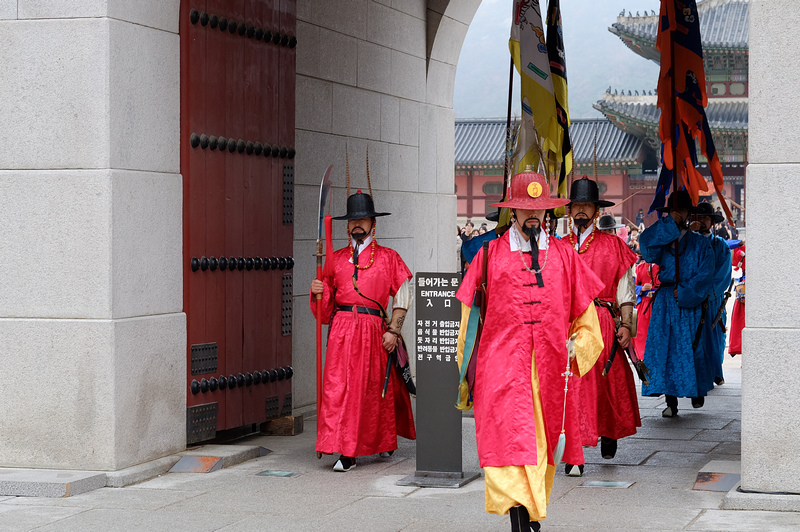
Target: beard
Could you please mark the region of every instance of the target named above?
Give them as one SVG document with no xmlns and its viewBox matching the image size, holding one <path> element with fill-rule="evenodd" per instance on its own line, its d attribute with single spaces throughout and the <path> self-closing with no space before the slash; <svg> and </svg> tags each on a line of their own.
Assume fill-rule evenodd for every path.
<svg viewBox="0 0 800 532">
<path fill-rule="evenodd" d="M 367 237 L 367 234 L 362 228 L 358 227 L 352 230 L 350 234 L 351 238 L 352 238 L 357 241 L 357 242 L 362 243 L 365 238 Z"/>
<path fill-rule="evenodd" d="M 584 216 L 580 216 L 578 217 L 574 217 L 572 222 L 582 230 L 584 229 L 590 224 L 591 220 L 590 218 Z"/>
<path fill-rule="evenodd" d="M 522 225 L 522 230 L 529 238 L 538 239 L 541 232 L 541 221 L 537 218 L 528 218 Z M 535 222 L 529 226 L 528 222 Z"/>
</svg>

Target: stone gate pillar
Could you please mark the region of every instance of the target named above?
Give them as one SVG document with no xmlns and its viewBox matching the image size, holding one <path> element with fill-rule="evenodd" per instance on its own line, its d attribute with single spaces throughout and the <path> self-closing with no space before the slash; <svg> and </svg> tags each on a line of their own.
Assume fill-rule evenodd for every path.
<svg viewBox="0 0 800 532">
<path fill-rule="evenodd" d="M 0 467 L 116 470 L 173 453 L 185 448 L 185 319 L 182 309 L 182 189 L 179 171 L 179 49 L 177 0 L 98 0 L 90 2 L 23 0 L 0 0 L 0 115 L 3 124 L 0 157 L 0 351 L 0 374 L 3 380 L 0 414 Z"/>
<path fill-rule="evenodd" d="M 800 493 L 800 457 L 796 449 L 800 436 L 800 396 L 797 392 L 797 377 L 800 365 L 800 286 L 797 273 L 800 255 L 795 228 L 800 217 L 800 103 L 796 89 L 800 82 L 800 35 L 796 30 L 800 22 L 800 15 L 793 0 L 752 0 L 750 8 L 749 165 L 747 172 L 747 283 L 746 328 L 743 333 L 742 416 L 742 489 L 755 491 Z"/>
</svg>

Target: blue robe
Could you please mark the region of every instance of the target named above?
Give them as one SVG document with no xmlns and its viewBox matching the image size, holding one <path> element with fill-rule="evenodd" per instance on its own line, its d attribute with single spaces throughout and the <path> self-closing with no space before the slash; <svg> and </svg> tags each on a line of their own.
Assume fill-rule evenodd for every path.
<svg viewBox="0 0 800 532">
<path fill-rule="evenodd" d="M 714 375 L 701 342 L 696 350 L 692 347 L 702 312 L 702 303 L 712 291 L 712 283 L 714 268 L 714 255 L 708 239 L 691 231 L 687 231 L 682 235 L 671 216 L 665 216 L 644 230 L 639 239 L 641 252 L 644 260 L 658 265 L 661 287 L 654 297 L 644 357 L 644 362 L 650 369 L 650 386 L 642 386 L 643 396 L 667 394 L 682 397 L 694 397 L 705 396 L 713 387 Z M 680 237 L 678 298 L 674 297 L 675 270 L 674 241 Z"/>
<path fill-rule="evenodd" d="M 710 363 L 714 377 L 723 377 L 722 367 L 726 343 L 725 327 L 727 322 L 727 312 L 723 309 L 719 324 L 712 330 L 711 326 L 724 299 L 724 295 L 730 284 L 732 271 L 731 252 L 727 242 L 721 237 L 705 235 L 709 241 L 715 258 L 712 283 L 713 287 L 709 297 L 701 343 L 705 351 L 705 355 Z"/>
</svg>

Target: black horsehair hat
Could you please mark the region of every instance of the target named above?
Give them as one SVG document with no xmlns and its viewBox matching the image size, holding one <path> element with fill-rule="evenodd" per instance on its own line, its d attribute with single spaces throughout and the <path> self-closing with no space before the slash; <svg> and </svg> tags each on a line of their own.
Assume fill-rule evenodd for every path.
<svg viewBox="0 0 800 532">
<path fill-rule="evenodd" d="M 596 181 L 589 179 L 586 175 L 580 179 L 574 180 L 572 183 L 569 196 L 570 204 L 575 203 L 593 203 L 599 207 L 610 207 L 616 203 L 599 199 L 599 189 Z"/>
<path fill-rule="evenodd" d="M 693 205 L 690 194 L 685 190 L 678 190 L 670 194 L 666 206 L 655 209 L 661 213 L 667 213 L 673 210 L 686 209 L 691 214 L 696 213 L 698 208 Z"/>
<path fill-rule="evenodd" d="M 720 223 L 724 220 L 724 216 L 716 212 L 711 204 L 707 202 L 703 202 L 698 204 L 696 208 L 695 214 L 699 217 L 700 216 L 707 216 L 711 218 L 712 224 Z"/>
<path fill-rule="evenodd" d="M 369 167 L 368 151 L 367 150 L 366 161 L 367 180 L 370 194 L 364 194 L 359 188 L 355 194 L 350 195 L 350 182 L 349 157 L 346 152 L 346 181 L 348 197 L 347 202 L 347 213 L 342 216 L 334 217 L 335 220 L 353 220 L 365 218 L 371 218 L 390 215 L 390 213 L 383 212 L 381 213 L 375 211 L 374 202 L 372 196 L 372 191 Z"/>
<path fill-rule="evenodd" d="M 341 220 L 352 220 L 366 218 L 370 218 L 389 215 L 391 213 L 383 213 L 375 212 L 374 202 L 370 195 L 362 193 L 360 188 L 357 193 L 350 195 L 347 200 L 347 213 L 342 216 L 335 217 L 332 219 Z"/>
</svg>

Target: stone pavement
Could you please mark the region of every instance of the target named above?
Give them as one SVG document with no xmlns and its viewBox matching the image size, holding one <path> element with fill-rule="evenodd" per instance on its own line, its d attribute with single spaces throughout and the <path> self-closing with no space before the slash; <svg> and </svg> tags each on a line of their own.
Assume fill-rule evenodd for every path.
<svg viewBox="0 0 800 532">
<path fill-rule="evenodd" d="M 307 421 L 305 434 L 294 437 L 251 436 L 237 443 L 265 446 L 273 453 L 212 473 L 170 473 L 126 488 L 105 488 L 65 498 L 0 497 L 0 531 L 188 531 L 401 531 L 408 532 L 509 531 L 508 518 L 484 513 L 483 481 L 477 480 L 460 489 L 434 489 L 396 486 L 396 481 L 415 472 L 415 445 L 405 440 L 391 459 L 361 458 L 356 468 L 348 473 L 332 473 L 333 456 L 317 460 L 314 451 L 314 420 Z M 741 378 L 737 359 L 727 359 L 726 384 L 712 391 L 703 409 L 693 410 L 687 399 L 681 399 L 679 418 L 662 419 L 663 398 L 640 398 L 643 426 L 637 435 L 621 441 L 616 459 L 603 461 L 597 449 L 588 449 L 585 477 L 571 478 L 558 473 L 543 531 L 635 531 L 799 531 L 800 513 L 722 510 L 726 492 L 692 490 L 700 469 L 717 473 L 737 472 L 740 450 Z M 475 470 L 478 466 L 474 440 L 474 420 L 464 417 L 464 470 Z M 581 487 L 584 482 L 597 480 L 633 482 L 629 488 Z M 294 476 L 258 476 L 265 471 L 288 472 Z"/>
</svg>

